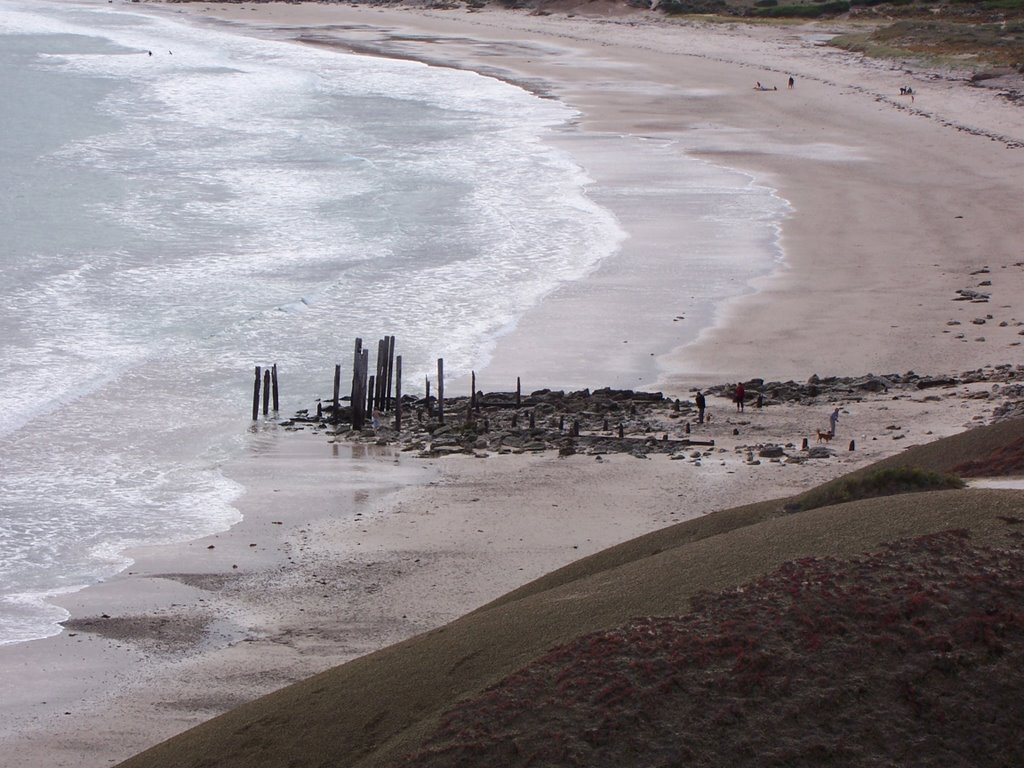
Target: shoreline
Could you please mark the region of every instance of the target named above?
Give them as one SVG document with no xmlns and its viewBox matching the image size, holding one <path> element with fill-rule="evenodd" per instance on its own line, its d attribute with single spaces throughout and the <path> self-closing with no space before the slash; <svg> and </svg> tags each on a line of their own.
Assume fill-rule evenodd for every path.
<svg viewBox="0 0 1024 768">
<path fill-rule="evenodd" d="M 345 451 L 375 450 L 279 430 L 230 471 L 247 487 L 242 524 L 208 539 L 143 552 L 128 573 L 67 598 L 77 629 L 48 640 L 0 649 L 0 665 L 24 696 L 6 701 L 1 738 L 21 766 L 106 765 L 264 692 L 456 617 L 568 562 L 644 532 L 712 511 L 814 484 L 919 441 L 928 442 L 987 418 L 997 399 L 982 398 L 987 385 L 975 384 L 939 394 L 845 401 L 839 434 L 856 435 L 860 450 L 808 465 L 747 464 L 736 448 L 770 440 L 798 440 L 828 418 L 822 408 L 793 405 L 738 417 L 727 403 L 715 401 L 717 451 L 701 463 L 579 456 L 451 457 L 430 463 L 394 455 L 346 457 Z M 1022 232 L 1003 206 L 1021 163 L 1021 149 L 996 151 L 980 136 L 946 127 L 854 90 L 852 109 L 832 92 L 843 81 L 798 70 L 796 95 L 809 91 L 812 104 L 747 113 L 752 95 L 748 84 L 768 69 L 730 61 L 737 40 L 755 39 L 754 52 L 788 50 L 769 32 L 735 24 L 703 41 L 689 28 L 697 53 L 646 51 L 638 41 L 664 46 L 659 24 L 527 16 L 511 12 L 477 14 L 282 4 L 218 9 L 228 16 L 321 25 L 344 21 L 360 33 L 473 68 L 498 66 L 520 72 L 580 109 L 582 128 L 595 138 L 658 141 L 711 163 L 732 164 L 779 191 L 794 207 L 780 235 L 790 261 L 729 305 L 695 344 L 650 359 L 645 349 L 629 359 L 597 331 L 579 346 L 603 349 L 607 357 L 580 359 L 575 366 L 592 372 L 583 386 L 606 385 L 605 367 L 651 365 L 651 379 L 632 386 L 686 395 L 690 387 L 754 376 L 769 378 L 914 369 L 935 373 L 1019 360 L 1017 317 L 1024 318 L 1024 269 L 1012 270 L 1008 258 Z M 613 314 L 598 290 L 557 292 L 500 342 L 491 365 L 477 376 L 491 382 L 530 372 L 527 389 L 555 382 L 546 372 L 559 364 L 560 345 L 541 356 L 529 341 L 541 334 L 577 339 L 580 312 Z M 953 249 L 995 226 L 989 266 L 995 283 L 988 305 L 946 304 L 980 264 L 979 248 L 952 258 Z M 665 244 L 673 230 L 659 227 L 676 201 L 669 196 L 657 218 L 632 199 L 636 259 L 651 257 L 641 243 Z M 952 156 L 955 174 L 978 157 L 979 177 L 949 193 L 937 188 L 948 171 L 935 160 Z M 877 184 L 894 181 L 899 192 L 924 187 L 928 194 L 884 206 L 870 197 Z M 796 47 L 784 62 L 808 68 L 846 59 Z M 911 245 L 951 274 L 915 276 L 922 263 L 898 258 Z M 809 142 L 798 146 L 764 128 L 786 117 Z M 878 107 L 860 144 L 856 127 L 841 125 L 866 104 Z M 969 232 L 959 231 L 953 212 L 965 187 L 971 194 Z M 989 312 L 985 343 L 953 337 Z M 871 64 L 864 77 L 897 84 L 903 75 Z M 935 229 L 900 231 L 908 210 Z M 365 490 L 338 476 L 340 467 L 371 479 Z M 103 613 L 126 620 L 110 631 L 94 631 Z M 600 276 L 610 292 L 630 269 L 626 262 L 617 273 Z M 504 35 L 519 41 L 496 55 L 487 47 Z M 679 57 L 700 63 L 696 73 L 666 65 Z M 576 52 L 552 70 L 552 58 L 568 49 Z M 918 88 L 921 111 L 928 108 L 929 91 Z M 673 269 L 669 251 L 654 269 Z M 525 58 L 540 50 L 549 53 L 538 63 Z M 683 104 L 699 112 L 679 118 Z M 571 153 L 576 135 L 562 138 Z M 49 691 L 40 705 L 36 685 Z"/>
<path fill-rule="evenodd" d="M 584 307 L 643 307 L 629 291 L 678 280 L 671 246 L 681 239 L 671 203 L 639 196 L 628 163 L 597 164 L 609 139 L 627 143 L 621 154 L 637 163 L 637 147 L 660 141 L 677 158 L 701 161 L 746 175 L 779 195 L 790 207 L 778 235 L 785 262 L 715 307 L 713 319 L 694 338 L 673 318 L 702 310 L 687 304 L 651 317 L 650 327 L 678 341 L 629 357 L 633 365 L 648 368 L 642 379 L 601 382 L 684 394 L 689 387 L 728 380 L 911 370 L 961 371 L 1016 358 L 1024 309 L 1024 266 L 1016 244 L 1024 234 L 1015 215 L 1016 182 L 1024 172 L 1023 109 L 988 89 L 967 86 L 964 77 L 903 62 L 873 60 L 819 45 L 842 22 L 817 22 L 781 27 L 737 23 L 711 28 L 641 12 L 608 18 L 483 9 L 476 11 L 264 3 L 249 6 L 202 4 L 181 12 L 284 39 L 315 38 L 317 44 L 475 71 L 550 95 L 580 111 L 579 124 L 552 140 L 579 160 L 628 234 L 622 253 L 589 277 L 554 292 L 499 341 L 490 365 L 477 378 L 502 381 L 528 370 L 547 386 L 587 386 L 593 380 L 559 381 L 558 350 L 562 339 L 579 339 L 598 357 L 587 371 L 616 369 L 616 344 L 638 343 L 628 324 L 591 329 L 579 321 Z M 958 301 L 957 290 L 978 288 L 977 270 L 988 269 L 990 302 L 977 317 Z M 913 105 L 898 97 L 899 87 L 913 80 L 917 97 Z M 988 321 L 983 334 L 961 333 L 978 318 Z M 756 93 L 754 81 L 784 86 L 778 92 Z M 633 262 L 651 270 L 629 283 Z M 795 75 L 795 89 L 786 90 L 784 72 Z M 552 339 L 546 351 L 530 341 L 536 338 Z"/>
</svg>

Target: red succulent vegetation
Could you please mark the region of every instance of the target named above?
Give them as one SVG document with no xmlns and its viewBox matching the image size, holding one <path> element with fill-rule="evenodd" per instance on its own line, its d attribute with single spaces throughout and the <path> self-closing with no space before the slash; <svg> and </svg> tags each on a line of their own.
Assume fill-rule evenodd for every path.
<svg viewBox="0 0 1024 768">
<path fill-rule="evenodd" d="M 1021 694 L 1024 682 L 1024 549 L 1000 549 L 974 544 L 965 531 L 950 531 L 897 542 L 855 559 L 809 558 L 788 562 L 769 575 L 733 591 L 700 596 L 686 616 L 637 619 L 624 626 L 584 636 L 551 652 L 448 713 L 422 750 L 402 763 L 415 766 L 622 766 L 743 765 L 774 766 L 1000 766 L 1024 764 L 1024 730 L 1021 726 Z"/>
</svg>

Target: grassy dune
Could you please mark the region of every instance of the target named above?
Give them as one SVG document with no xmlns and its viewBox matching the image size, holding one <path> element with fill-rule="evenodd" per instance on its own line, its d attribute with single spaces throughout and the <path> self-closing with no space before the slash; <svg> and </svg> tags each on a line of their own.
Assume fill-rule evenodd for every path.
<svg viewBox="0 0 1024 768">
<path fill-rule="evenodd" d="M 1012 764 L 1024 747 L 1015 727 L 1005 731 L 1001 712 L 1018 710 L 1024 642 L 1024 546 L 1024 492 L 1006 490 L 954 489 L 878 497 L 791 513 L 799 496 L 724 510 L 638 538 L 567 566 L 440 628 L 313 677 L 227 713 L 124 762 L 126 768 L 205 766 L 574 765 L 820 765 L 832 758 L 844 765 L 896 764 L 911 744 L 915 765 Z M 1013 466 L 1024 424 L 1016 419 L 925 445 L 853 474 L 861 478 L 881 468 L 904 467 L 944 473 L 972 463 L 975 475 L 989 466 Z M 997 744 L 998 763 L 970 743 L 973 732 Z M 777 717 L 789 711 L 787 731 Z"/>
</svg>

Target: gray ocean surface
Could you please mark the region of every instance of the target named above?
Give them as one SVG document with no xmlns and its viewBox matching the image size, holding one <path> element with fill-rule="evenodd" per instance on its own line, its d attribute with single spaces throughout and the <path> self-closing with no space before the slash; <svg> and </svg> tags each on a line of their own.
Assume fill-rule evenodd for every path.
<svg viewBox="0 0 1024 768">
<path fill-rule="evenodd" d="M 254 440 L 248 409 L 253 365 L 276 363 L 281 371 L 284 415 L 329 395 L 335 363 L 349 364 L 353 339 L 397 336 L 408 382 L 422 381 L 440 355 L 452 377 L 482 367 L 497 338 L 559 285 L 583 278 L 616 252 L 625 236 L 614 217 L 586 194 L 588 179 L 572 158 L 543 141 L 576 117 L 565 105 L 476 74 L 249 37 L 105 2 L 0 0 L 0 223 L 0 645 L 54 635 L 66 613 L 46 599 L 96 583 L 126 567 L 125 548 L 193 539 L 228 527 L 240 518 L 232 503 L 242 490 L 219 469 Z M 765 222 L 778 213 L 765 204 Z"/>
</svg>

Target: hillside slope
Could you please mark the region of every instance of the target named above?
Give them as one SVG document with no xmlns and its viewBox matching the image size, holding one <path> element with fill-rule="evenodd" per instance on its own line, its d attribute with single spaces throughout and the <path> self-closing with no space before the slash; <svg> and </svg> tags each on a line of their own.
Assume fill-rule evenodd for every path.
<svg viewBox="0 0 1024 768">
<path fill-rule="evenodd" d="M 225 714 L 124 762 L 125 768 L 204 766 L 381 766 L 399 763 L 404 755 L 417 752 L 458 701 L 474 697 L 557 647 L 587 634 L 617 628 L 640 616 L 683 617 L 691 611 L 695 597 L 728 591 L 757 580 L 791 562 L 810 557 L 846 559 L 877 550 L 887 543 L 956 529 L 976 547 L 994 547 L 1015 551 L 1021 547 L 1016 523 L 1024 520 L 1024 495 L 1018 491 L 969 489 L 931 492 L 865 500 L 790 514 L 782 511 L 791 500 L 781 499 L 723 511 L 661 530 L 574 563 L 448 625 L 303 681 Z M 941 469 L 984 458 L 1019 438 L 1024 425 L 1017 419 L 912 449 L 885 464 Z M 470 757 L 441 750 L 457 764 L 474 764 Z"/>
</svg>

